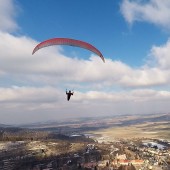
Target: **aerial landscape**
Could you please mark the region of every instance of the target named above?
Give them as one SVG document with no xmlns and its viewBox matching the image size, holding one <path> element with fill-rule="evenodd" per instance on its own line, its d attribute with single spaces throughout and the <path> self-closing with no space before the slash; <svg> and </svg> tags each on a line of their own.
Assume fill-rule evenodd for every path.
<svg viewBox="0 0 170 170">
<path fill-rule="evenodd" d="M 100 169 L 98 170 L 107 169 L 122 169 L 127 166 L 131 169 L 168 169 L 170 162 L 170 114 L 163 114 L 159 115 L 148 115 L 142 118 L 142 115 L 134 116 L 124 115 L 104 118 L 100 120 L 97 118 L 84 118 L 67 121 L 51 122 L 43 122 L 32 125 L 31 123 L 20 127 L 10 127 L 1 125 L 0 148 L 0 155 L 1 163 L 0 165 L 2 169 L 76 169 Z"/>
<path fill-rule="evenodd" d="M 0 170 L 124 170 L 170 170 L 170 19 L 170 0 L 85 0 L 0 0 L 0 132 Z"/>
</svg>

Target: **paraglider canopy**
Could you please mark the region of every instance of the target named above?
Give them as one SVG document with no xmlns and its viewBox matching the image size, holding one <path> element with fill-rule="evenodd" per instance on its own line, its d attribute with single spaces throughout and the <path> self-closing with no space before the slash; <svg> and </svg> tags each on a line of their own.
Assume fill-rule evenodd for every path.
<svg viewBox="0 0 170 170">
<path fill-rule="evenodd" d="M 32 53 L 33 54 L 40 49 L 48 46 L 57 45 L 67 45 L 80 47 L 91 51 L 99 56 L 103 61 L 104 63 L 105 61 L 105 60 L 102 54 L 97 48 L 90 44 L 86 42 L 78 40 L 67 38 L 52 38 L 54 39 L 49 39 L 38 44 L 34 49 Z"/>
</svg>

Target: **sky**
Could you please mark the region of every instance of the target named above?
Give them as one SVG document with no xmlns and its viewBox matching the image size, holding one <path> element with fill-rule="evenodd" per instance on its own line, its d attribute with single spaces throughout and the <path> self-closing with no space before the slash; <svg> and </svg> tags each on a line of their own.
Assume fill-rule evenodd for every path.
<svg viewBox="0 0 170 170">
<path fill-rule="evenodd" d="M 0 0 L 0 105 L 0 124 L 22 124 L 49 121 L 55 121 L 69 118 L 110 116 L 122 114 L 137 115 L 169 113 L 170 109 L 170 22 L 170 0 L 84 0 L 35 0 Z M 37 44 L 48 39 L 57 37 L 70 38 L 84 41 L 89 43 L 98 48 L 105 58 L 105 63 L 95 54 L 87 50 L 81 48 L 69 46 L 55 46 L 43 48 L 32 55 L 32 51 Z M 74 94 L 69 102 L 66 99 L 65 89 L 74 90 Z"/>
</svg>

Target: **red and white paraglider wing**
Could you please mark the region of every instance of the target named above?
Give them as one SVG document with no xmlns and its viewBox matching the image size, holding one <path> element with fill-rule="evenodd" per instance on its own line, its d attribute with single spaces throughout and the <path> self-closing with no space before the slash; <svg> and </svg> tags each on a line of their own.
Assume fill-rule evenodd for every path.
<svg viewBox="0 0 170 170">
<path fill-rule="evenodd" d="M 42 42 L 35 47 L 32 53 L 33 54 L 40 49 L 46 47 L 54 45 L 67 45 L 79 47 L 89 50 L 98 55 L 103 61 L 104 63 L 105 61 L 105 60 L 101 52 L 96 48 L 90 44 L 89 43 L 78 40 L 66 38 L 52 38 L 54 39 L 50 39 Z"/>
</svg>

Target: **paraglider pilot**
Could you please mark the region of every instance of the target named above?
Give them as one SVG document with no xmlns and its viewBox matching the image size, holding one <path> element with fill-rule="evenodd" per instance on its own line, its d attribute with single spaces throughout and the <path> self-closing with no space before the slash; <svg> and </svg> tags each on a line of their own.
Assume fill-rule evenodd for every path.
<svg viewBox="0 0 170 170">
<path fill-rule="evenodd" d="M 73 91 L 72 93 L 70 89 L 67 93 L 67 89 L 66 91 L 67 99 L 69 101 L 71 97 L 71 95 L 75 94 L 74 93 Z"/>
</svg>

